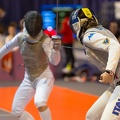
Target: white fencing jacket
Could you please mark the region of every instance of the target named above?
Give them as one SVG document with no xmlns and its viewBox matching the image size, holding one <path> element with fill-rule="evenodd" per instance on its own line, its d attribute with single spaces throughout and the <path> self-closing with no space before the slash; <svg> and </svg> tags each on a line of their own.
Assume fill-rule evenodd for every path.
<svg viewBox="0 0 120 120">
<path fill-rule="evenodd" d="M 60 61 L 60 52 L 53 49 L 53 42 L 48 36 L 43 33 L 43 31 L 40 32 L 37 38 L 32 38 L 27 34 L 25 30 L 23 32 L 19 33 L 10 41 L 3 46 L 0 50 L 0 59 L 13 49 L 14 47 L 19 46 L 20 50 L 21 53 L 24 61 L 25 67 L 25 73 L 27 73 L 30 81 L 34 81 L 35 79 L 41 75 L 46 77 L 46 75 L 52 76 L 52 73 L 49 67 L 48 61 L 50 61 L 52 64 L 57 65 Z"/>
<path fill-rule="evenodd" d="M 110 70 L 114 72 L 115 74 L 116 72 L 117 77 L 119 77 L 120 79 L 120 61 L 119 63 L 120 55 L 120 45 L 118 41 L 114 35 L 107 29 L 101 26 L 99 26 L 95 28 L 91 28 L 86 31 L 83 38 L 83 43 L 85 47 L 87 56 L 88 56 L 88 60 L 95 65 L 102 71 L 103 70 Z"/>
</svg>

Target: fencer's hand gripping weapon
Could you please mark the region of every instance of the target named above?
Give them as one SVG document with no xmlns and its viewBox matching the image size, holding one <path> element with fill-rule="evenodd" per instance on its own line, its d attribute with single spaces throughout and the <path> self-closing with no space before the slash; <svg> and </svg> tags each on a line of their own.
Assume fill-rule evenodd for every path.
<svg viewBox="0 0 120 120">
<path fill-rule="evenodd" d="M 53 42 L 57 40 L 61 40 L 62 39 L 61 36 L 60 36 L 57 34 L 58 30 L 58 10 L 59 0 L 55 0 L 57 1 L 56 6 L 57 6 L 56 19 L 56 35 L 53 35 L 52 38 Z M 62 47 L 70 49 L 81 50 L 80 48 L 71 47 L 62 45 L 59 46 Z"/>
<path fill-rule="evenodd" d="M 100 80 L 98 81 L 106 84 L 110 83 L 108 84 L 111 84 L 113 82 L 115 75 L 111 70 L 105 70 L 100 76 Z"/>
<path fill-rule="evenodd" d="M 53 48 L 59 46 L 60 48 L 61 42 L 60 44 L 61 38 L 61 36 L 57 35 L 58 29 L 58 3 L 59 5 L 58 1 L 59 0 L 57 0 L 57 4 L 56 2 L 57 7 L 56 18 L 56 35 L 53 35 L 52 38 L 53 44 Z M 57 43 L 57 41 L 58 41 L 58 42 Z"/>
<path fill-rule="evenodd" d="M 54 48 L 57 52 L 60 48 L 61 44 L 61 36 L 57 35 L 53 35 L 52 37 L 53 45 L 53 50 Z"/>
</svg>

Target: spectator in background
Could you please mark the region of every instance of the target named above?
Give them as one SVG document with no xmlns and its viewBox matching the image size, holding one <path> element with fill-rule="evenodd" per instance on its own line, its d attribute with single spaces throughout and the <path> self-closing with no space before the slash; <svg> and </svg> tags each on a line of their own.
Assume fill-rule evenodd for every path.
<svg viewBox="0 0 120 120">
<path fill-rule="evenodd" d="M 55 30 L 50 26 L 49 27 L 48 26 L 46 30 L 44 30 L 45 35 L 46 33 L 51 39 L 52 36 L 57 34 Z"/>
<path fill-rule="evenodd" d="M 23 25 L 24 19 L 21 19 L 19 22 L 19 32 L 22 32 L 23 30 Z"/>
<path fill-rule="evenodd" d="M 118 40 L 120 44 L 120 35 L 119 26 L 118 22 L 114 20 L 115 21 L 110 21 L 109 25 L 109 29 L 115 36 Z"/>
<path fill-rule="evenodd" d="M 61 24 L 61 28 L 60 28 L 59 32 L 62 36 L 62 44 L 65 46 L 64 49 L 66 57 L 66 59 L 64 67 L 62 71 L 63 73 L 67 74 L 71 73 L 73 68 L 74 68 L 74 60 L 73 49 L 69 48 L 70 47 L 74 46 L 73 45 L 74 40 L 72 31 L 71 30 L 69 24 L 69 17 L 65 17 Z"/>
<path fill-rule="evenodd" d="M 11 22 L 8 27 L 8 34 L 5 41 L 7 43 L 8 42 L 16 35 L 17 31 L 17 23 L 15 22 Z"/>
<path fill-rule="evenodd" d="M 7 28 L 9 23 L 8 22 L 7 15 L 5 9 L 1 8 L 0 9 L 0 29 L 1 27 L 6 35 L 7 32 Z"/>
<path fill-rule="evenodd" d="M 64 80 L 67 81 L 71 81 L 84 82 L 89 81 L 94 82 L 100 79 L 101 78 L 99 78 L 101 73 L 97 68 L 97 67 L 92 64 L 88 63 L 90 62 L 86 62 L 82 64 L 77 66 L 74 71 L 74 76 L 70 77 L 65 77 Z"/>
<path fill-rule="evenodd" d="M 5 43 L 5 37 L 7 36 L 5 36 L 3 27 L 0 26 L 0 49 Z"/>
<path fill-rule="evenodd" d="M 87 112 L 86 116 L 86 120 L 120 120 L 119 99 L 120 101 L 120 59 L 120 45 L 117 39 L 112 32 L 105 28 L 100 25 L 93 11 L 88 8 L 78 8 L 78 9 L 72 12 L 70 16 L 70 23 L 72 31 L 76 34 L 77 40 L 82 43 L 86 51 L 86 53 L 88 60 L 98 68 L 102 73 L 101 73 L 99 82 L 106 84 L 109 84 L 109 87 L 98 99 L 91 107 Z M 97 91 L 100 88 L 96 88 Z"/>
<path fill-rule="evenodd" d="M 9 52 L 8 54 L 3 57 L 1 61 L 2 67 L 2 69 L 6 72 L 10 74 L 12 72 L 13 64 L 13 56 L 12 52 Z M 8 27 L 8 34 L 5 39 L 5 43 L 9 42 L 16 34 L 17 32 L 17 24 L 15 22 L 11 22 L 9 26 Z M 14 51 L 18 49 L 16 48 L 13 49 Z"/>
</svg>

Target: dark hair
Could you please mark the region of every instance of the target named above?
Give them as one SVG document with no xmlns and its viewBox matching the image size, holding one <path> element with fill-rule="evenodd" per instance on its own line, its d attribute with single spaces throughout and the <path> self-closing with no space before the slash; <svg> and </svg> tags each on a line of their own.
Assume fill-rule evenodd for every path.
<svg viewBox="0 0 120 120">
<path fill-rule="evenodd" d="M 10 22 L 9 26 L 13 26 L 13 27 L 17 28 L 17 23 L 13 21 L 11 22 Z"/>
</svg>

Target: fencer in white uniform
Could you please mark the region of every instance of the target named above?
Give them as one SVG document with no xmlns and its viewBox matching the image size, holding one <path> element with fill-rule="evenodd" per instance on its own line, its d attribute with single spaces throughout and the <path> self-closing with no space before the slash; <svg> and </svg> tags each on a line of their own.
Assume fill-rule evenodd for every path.
<svg viewBox="0 0 120 120">
<path fill-rule="evenodd" d="M 79 42 L 80 41 L 81 42 L 85 49 L 85 53 L 87 56 L 89 61 L 93 64 L 97 66 L 103 73 L 101 74 L 99 82 L 101 82 L 105 84 L 110 84 L 110 86 L 98 99 L 91 107 L 88 111 L 86 115 L 86 120 L 120 120 L 119 114 L 120 112 L 120 61 L 119 63 L 120 57 L 120 45 L 116 37 L 107 29 L 103 27 L 101 26 L 103 25 L 98 24 L 98 21 L 93 12 L 93 11 L 88 8 L 80 8 L 82 9 L 78 9 L 72 12 L 70 16 L 70 22 L 71 28 L 76 35 Z M 95 90 L 100 90 L 99 88 L 95 88 Z"/>
<path fill-rule="evenodd" d="M 30 100 L 34 97 L 34 102 L 37 108 L 41 118 L 41 120 L 52 120 L 52 118 L 50 110 L 48 106 L 47 105 L 47 101 L 50 94 L 53 86 L 54 84 L 54 79 L 53 74 L 49 66 L 49 62 L 50 62 L 55 65 L 57 65 L 60 61 L 60 54 L 59 50 L 61 43 L 60 37 L 58 36 L 54 36 L 54 40 L 51 40 L 48 36 L 43 33 L 42 27 L 43 23 L 41 15 L 36 11 L 30 11 L 25 15 L 24 20 L 24 24 L 23 22 L 24 27 L 23 32 L 19 33 L 9 42 L 4 45 L 0 50 L 0 59 L 15 47 L 19 45 L 20 52 L 24 60 L 25 72 L 24 78 L 17 90 L 14 97 L 12 107 L 12 111 L 13 115 L 17 116 L 20 120 L 34 120 L 33 116 L 25 110 L 26 105 L 28 104 Z"/>
</svg>

